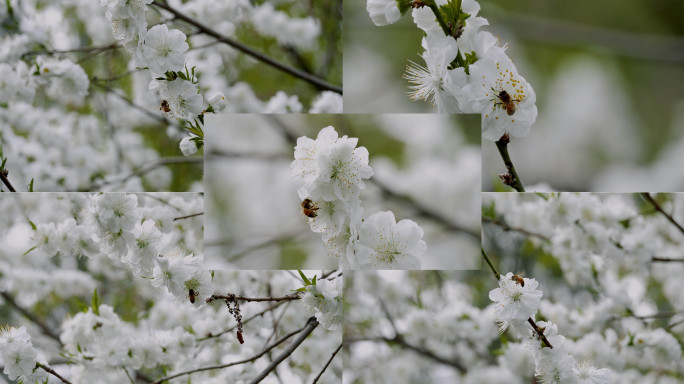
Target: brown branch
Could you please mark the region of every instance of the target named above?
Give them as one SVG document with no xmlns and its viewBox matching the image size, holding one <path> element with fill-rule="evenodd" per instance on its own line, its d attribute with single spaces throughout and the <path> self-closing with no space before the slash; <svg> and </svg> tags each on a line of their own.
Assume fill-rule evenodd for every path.
<svg viewBox="0 0 684 384">
<path fill-rule="evenodd" d="M 436 355 L 432 352 L 420 347 L 415 346 L 406 342 L 404 338 L 399 334 L 395 334 L 394 338 L 389 338 L 383 337 L 378 339 L 390 343 L 396 343 L 404 348 L 415 352 L 421 355 L 437 362 L 443 364 L 456 368 L 459 372 L 464 373 L 468 370 L 456 361 L 448 360 L 442 357 Z"/>
<path fill-rule="evenodd" d="M 11 192 L 16 192 L 16 191 L 10 182 L 7 176 L 8 173 L 6 169 L 4 168 L 2 169 L 0 169 L 0 178 L 2 181 L 7 187 Z"/>
<path fill-rule="evenodd" d="M 553 347 L 548 340 L 541 329 L 540 329 L 531 317 L 527 319 L 529 320 L 528 321 L 541 340 L 545 343 L 545 345 L 552 349 L 553 349 Z"/>
<path fill-rule="evenodd" d="M 58 378 L 64 383 L 68 384 L 72 384 L 71 382 L 60 375 L 55 371 L 53 369 L 38 362 L 36 362 L 36 367 L 42 368 L 42 369 Z"/>
<path fill-rule="evenodd" d="M 173 221 L 174 221 L 191 218 L 194 217 L 199 216 L 204 214 L 204 212 L 200 212 L 198 213 L 192 214 L 184 216 L 174 218 Z"/>
<path fill-rule="evenodd" d="M 151 384 L 161 384 L 161 383 L 172 379 L 178 377 L 204 371 L 226 368 L 232 366 L 253 362 L 267 353 L 291 337 L 306 330 L 309 325 L 309 321 L 302 329 L 291 332 L 265 349 L 257 354 L 247 359 L 220 365 L 204 367 L 178 373 L 156 380 Z"/>
<path fill-rule="evenodd" d="M 278 297 L 260 297 L 254 298 L 239 296 L 233 294 L 223 295 L 213 295 L 205 300 L 209 303 L 215 300 L 243 301 L 250 302 L 272 302 L 297 300 L 302 299 L 297 292 L 295 294 Z"/>
<path fill-rule="evenodd" d="M 507 147 L 510 142 L 510 138 L 508 133 L 505 133 L 499 140 L 495 142 L 497 148 L 507 169 L 507 173 L 499 175 L 502 180 L 504 184 L 514 189 L 518 192 L 525 192 L 523 184 L 518 175 L 516 171 L 513 163 L 509 155 Z"/>
<path fill-rule="evenodd" d="M 32 322 L 38 326 L 43 332 L 46 335 L 58 342 L 60 346 L 64 346 L 63 345 L 58 335 L 43 322 L 34 315 L 24 308 L 19 305 L 9 293 L 5 292 L 0 292 L 0 295 L 4 300 Z"/>
<path fill-rule="evenodd" d="M 505 231 L 512 231 L 521 233 L 530 237 L 536 237 L 549 243 L 550 239 L 543 235 L 529 231 L 523 228 L 515 227 L 509 225 L 500 220 L 482 216 L 482 221 L 501 227 Z"/>
<path fill-rule="evenodd" d="M 263 316 L 266 313 L 278 307 L 283 304 L 288 303 L 288 301 L 279 301 L 268 307 L 262 311 L 250 317 L 243 321 L 243 324 L 247 324 L 251 320 L 257 317 Z M 224 334 L 229 333 L 233 331 L 237 328 L 237 325 L 215 334 L 210 333 L 205 337 L 197 339 L 198 342 L 207 340 L 212 338 L 219 337 Z"/>
<path fill-rule="evenodd" d="M 648 193 L 641 193 L 641 196 L 645 199 L 659 212 L 666 217 L 668 221 L 670 221 L 673 225 L 677 227 L 680 232 L 684 233 L 684 227 L 681 226 L 671 215 L 664 211 L 664 210 L 652 196 Z"/>
<path fill-rule="evenodd" d="M 219 41 L 228 45 L 244 53 L 277 69 L 309 83 L 321 90 L 329 90 L 337 93 L 342 94 L 342 88 L 338 86 L 333 85 L 318 77 L 295 68 L 291 67 L 279 62 L 274 59 L 239 42 L 229 38 L 187 16 L 168 5 L 165 1 L 156 0 L 151 3 L 158 7 L 164 9 L 173 14 L 176 19 L 181 20 L 195 27 L 205 34 L 215 38 Z"/>
<path fill-rule="evenodd" d="M 684 258 L 673 258 L 659 257 L 655 257 L 655 256 L 651 258 L 652 263 L 653 262 L 684 262 Z"/>
<path fill-rule="evenodd" d="M 276 359 L 254 379 L 249 384 L 256 384 L 260 382 L 284 360 L 291 355 L 294 351 L 319 324 L 319 323 L 315 317 L 310 317 L 307 322 L 301 333 L 295 341 L 279 355 L 275 358 Z"/>
<path fill-rule="evenodd" d="M 343 343 L 341 343 L 338 347 L 332 354 L 330 358 L 322 369 L 313 381 L 312 384 L 316 384 L 329 365 L 330 365 L 332 361 L 338 352 L 339 352 L 343 345 Z"/>
</svg>

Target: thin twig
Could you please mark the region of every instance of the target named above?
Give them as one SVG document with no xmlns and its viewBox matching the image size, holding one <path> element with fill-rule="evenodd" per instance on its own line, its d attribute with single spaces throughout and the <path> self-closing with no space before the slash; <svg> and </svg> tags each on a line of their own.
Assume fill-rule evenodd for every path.
<svg viewBox="0 0 684 384">
<path fill-rule="evenodd" d="M 288 339 L 293 336 L 304 331 L 306 331 L 309 326 L 309 321 L 302 329 L 291 332 L 262 351 L 255 355 L 247 359 L 220 365 L 204 367 L 178 373 L 156 380 L 151 384 L 161 384 L 161 383 L 172 379 L 178 377 L 204 371 L 226 368 L 232 366 L 253 362 L 267 353 L 274 348 L 281 344 Z"/>
<path fill-rule="evenodd" d="M 481 238 L 480 232 L 465 227 L 459 224 L 454 223 L 452 220 L 445 217 L 422 205 L 410 196 L 398 193 L 394 191 L 376 178 L 373 178 L 368 181 L 374 184 L 380 189 L 382 193 L 412 207 L 418 215 L 429 219 L 438 223 L 444 226 L 450 231 L 463 233 L 475 239 L 479 242 Z"/>
<path fill-rule="evenodd" d="M 431 359 L 439 363 L 447 365 L 455 368 L 461 372 L 461 373 L 465 373 L 467 371 L 458 361 L 448 360 L 435 354 L 432 352 L 420 347 L 410 344 L 399 334 L 395 334 L 395 338 L 388 338 L 384 337 L 380 339 L 388 343 L 397 343 L 402 347 L 409 350 L 413 351 L 423 356 Z"/>
<path fill-rule="evenodd" d="M 547 346 L 551 349 L 553 349 L 553 347 L 548 340 L 544 334 L 544 333 L 537 325 L 534 320 L 530 317 L 529 319 L 528 317 L 528 322 L 532 327 L 539 337 L 545 344 Z"/>
<path fill-rule="evenodd" d="M 278 297 L 249 297 L 239 296 L 231 294 L 227 295 L 213 295 L 205 300 L 209 303 L 215 300 L 222 300 L 254 302 L 268 302 L 289 301 L 302 299 L 297 292 L 295 294 Z"/>
<path fill-rule="evenodd" d="M 4 300 L 32 322 L 38 326 L 43 332 L 46 335 L 58 342 L 60 346 L 64 346 L 63 345 L 58 335 L 51 329 L 46 324 L 24 308 L 19 305 L 9 293 L 5 292 L 0 292 L 0 295 Z"/>
<path fill-rule="evenodd" d="M 53 369 L 38 362 L 36 362 L 36 366 L 42 369 L 58 378 L 64 383 L 68 384 L 72 384 L 71 382 L 60 375 L 55 371 Z"/>
<path fill-rule="evenodd" d="M 274 359 L 272 363 L 265 369 L 254 379 L 249 384 L 256 384 L 260 382 L 272 371 L 284 360 L 291 355 L 294 351 L 319 324 L 319 323 L 315 317 L 310 317 L 307 322 L 306 326 L 303 328 L 301 333 L 293 343 Z"/>
<path fill-rule="evenodd" d="M 250 317 L 243 321 L 243 325 L 248 323 L 255 318 L 262 316 L 266 313 L 284 304 L 289 302 L 287 301 L 279 301 L 269 306 L 262 311 Z M 213 338 L 219 337 L 226 333 L 230 333 L 236 329 L 237 325 L 215 334 L 210 333 L 205 337 L 197 339 L 196 341 L 204 341 Z"/>
<path fill-rule="evenodd" d="M 651 260 L 653 262 L 684 262 L 684 258 L 674 258 L 656 257 L 652 257 Z"/>
<path fill-rule="evenodd" d="M 151 3 L 158 7 L 166 10 L 173 14 L 176 19 L 181 20 L 195 27 L 205 34 L 215 38 L 219 41 L 228 45 L 246 54 L 275 68 L 307 82 L 313 85 L 320 90 L 329 90 L 337 93 L 342 94 L 342 88 L 338 86 L 333 85 L 318 77 L 295 68 L 286 65 L 277 61 L 272 58 L 241 43 L 225 36 L 187 16 L 168 5 L 165 1 L 156 0 Z"/>
<path fill-rule="evenodd" d="M 162 158 L 153 163 L 133 171 L 129 174 L 119 179 L 106 180 L 98 184 L 94 184 L 80 191 L 87 191 L 98 190 L 107 185 L 117 184 L 123 184 L 130 179 L 137 176 L 141 176 L 161 166 L 173 164 L 192 163 L 203 163 L 203 158 L 196 156 L 187 157 L 183 156 L 172 157 Z"/>
<path fill-rule="evenodd" d="M 5 172 L 6 172 L 6 169 L 2 168 L 4 169 L 0 169 L 0 178 L 2 181 L 7 187 L 11 192 L 16 192 L 16 191 L 10 182 Z"/>
<path fill-rule="evenodd" d="M 497 280 L 497 281 L 500 280 L 501 276 L 500 275 L 493 265 L 489 258 L 487 254 L 484 250 L 485 249 L 481 248 L 481 253 L 484 259 L 489 266 Z"/>
<path fill-rule="evenodd" d="M 527 236 L 532 237 L 536 237 L 547 242 L 551 241 L 549 238 L 543 235 L 537 233 L 531 232 L 523 228 L 515 227 L 509 225 L 505 223 L 500 220 L 487 217 L 483 216 L 482 221 L 501 227 L 505 231 L 511 231 L 518 232 Z"/>
<path fill-rule="evenodd" d="M 200 213 L 196 213 L 184 216 L 178 217 L 176 217 L 172 220 L 174 221 L 191 218 L 202 215 L 204 215 L 204 212 L 198 212 Z"/>
<path fill-rule="evenodd" d="M 495 143 L 504 163 L 506 167 L 508 172 L 504 174 L 499 175 L 505 185 L 509 186 L 519 192 L 525 192 L 525 188 L 516 171 L 512 161 L 508 153 L 507 147 L 510 141 L 509 133 L 506 133 Z"/>
<path fill-rule="evenodd" d="M 343 345 L 343 343 L 341 343 L 338 347 L 332 354 L 330 358 L 322 369 L 313 381 L 312 384 L 316 384 L 317 383 L 319 379 L 326 370 L 328 366 L 329 366 L 336 355 L 339 352 Z"/>
<path fill-rule="evenodd" d="M 641 193 L 641 196 L 649 202 L 655 209 L 666 217 L 671 223 L 677 227 L 680 232 L 684 233 L 684 227 L 681 226 L 671 215 L 664 211 L 664 210 L 656 200 L 648 193 Z"/>
</svg>

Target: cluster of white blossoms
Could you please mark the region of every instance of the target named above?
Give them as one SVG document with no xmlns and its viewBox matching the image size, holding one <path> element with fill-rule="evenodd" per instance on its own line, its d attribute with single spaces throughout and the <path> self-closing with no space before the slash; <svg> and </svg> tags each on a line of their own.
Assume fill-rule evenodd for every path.
<svg viewBox="0 0 684 384">
<path fill-rule="evenodd" d="M 537 328 L 546 337 L 545 342 L 531 325 L 530 319 L 533 323 L 539 309 L 543 292 L 537 289 L 538 283 L 535 279 L 523 278 L 510 272 L 500 277 L 499 287 L 489 292 L 490 299 L 495 303 L 492 309 L 494 320 L 500 323 L 500 328 L 502 332 L 509 328 L 516 337 L 525 337 L 525 345 L 533 354 L 535 365 L 535 373 L 540 379 L 542 383 L 555 384 L 609 384 L 611 370 L 604 368 L 598 369 L 589 361 L 577 362 L 564 346 L 565 338 L 559 334 L 555 323 L 539 321 L 535 323 Z"/>
<path fill-rule="evenodd" d="M 334 280 L 320 279 L 305 286 L 305 292 L 301 299 L 305 309 L 314 314 L 322 326 L 329 330 L 336 330 L 341 328 L 343 319 L 343 305 L 342 301 L 343 285 L 343 279 L 341 275 L 337 275 Z"/>
<path fill-rule="evenodd" d="M 22 383 L 39 383 L 45 381 L 47 377 L 47 372 L 37 367 L 38 357 L 37 352 L 32 345 L 31 338 L 24 326 L 18 328 L 10 327 L 4 327 L 0 328 L 0 358 L 4 365 L 3 373 L 11 380 L 16 380 Z"/>
<path fill-rule="evenodd" d="M 357 147 L 358 138 L 339 137 L 334 128 L 330 126 L 321 130 L 315 140 L 305 137 L 298 138 L 294 153 L 295 160 L 291 163 L 291 174 L 298 186 L 298 193 L 302 203 L 302 209 L 313 231 L 320 234 L 329 254 L 340 258 L 340 269 L 420 269 L 419 257 L 428 249 L 423 239 L 423 230 L 414 221 L 404 219 L 397 223 L 393 212 L 378 212 L 368 216 L 364 215 L 360 197 L 361 190 L 365 188 L 364 179 L 369 179 L 373 174 L 372 168 L 368 165 L 369 155 L 365 147 Z"/>
<path fill-rule="evenodd" d="M 44 257 L 54 257 L 60 255 L 73 255 L 84 256 L 92 259 L 106 256 L 111 259 L 118 260 L 129 268 L 135 276 L 150 278 L 152 286 L 165 288 L 180 302 L 187 302 L 190 289 L 194 291 L 195 298 L 190 302 L 195 306 L 200 306 L 214 292 L 209 271 L 203 268 L 203 257 L 188 252 L 187 248 L 198 249 L 201 244 L 186 244 L 185 250 L 177 245 L 180 240 L 191 240 L 190 236 L 183 239 L 174 230 L 173 209 L 162 209 L 154 210 L 138 203 L 138 196 L 134 194 L 114 193 L 89 195 L 85 197 L 73 196 L 83 208 L 77 214 L 78 221 L 72 217 L 59 222 L 35 223 L 31 243 L 32 247 L 27 253 L 36 253 Z M 185 212 L 190 209 L 201 211 L 202 207 L 201 199 L 187 201 L 179 198 L 174 200 L 169 204 L 183 206 Z"/>
<path fill-rule="evenodd" d="M 481 6 L 474 0 L 367 0 L 367 11 L 377 26 L 392 24 L 411 9 L 414 23 L 425 33 L 422 41 L 424 66 L 411 62 L 404 77 L 412 83 L 410 95 L 414 99 L 430 100 L 441 113 L 473 113 L 482 115 L 482 134 L 486 139 L 497 141 L 506 133 L 518 138 L 527 135 L 537 116 L 536 97 L 533 88 L 518 72 L 512 61 L 506 54 L 507 44 L 502 45 L 497 37 L 479 28 L 488 25 L 488 21 L 478 15 Z"/>
</svg>

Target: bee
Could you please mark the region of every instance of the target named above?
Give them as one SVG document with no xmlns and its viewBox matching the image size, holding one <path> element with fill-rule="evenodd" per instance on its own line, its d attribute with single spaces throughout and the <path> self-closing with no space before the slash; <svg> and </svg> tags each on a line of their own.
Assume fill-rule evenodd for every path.
<svg viewBox="0 0 684 384">
<path fill-rule="evenodd" d="M 193 289 L 189 289 L 189 292 L 188 296 L 191 303 L 194 304 L 196 300 L 196 296 L 200 293 Z"/>
<path fill-rule="evenodd" d="M 314 218 L 317 217 L 317 211 L 319 208 L 308 198 L 307 198 L 302 201 L 301 206 L 302 210 L 301 210 L 304 215 L 310 218 Z"/>
<path fill-rule="evenodd" d="M 524 280 L 521 276 L 517 275 L 513 275 L 511 278 L 511 280 L 515 281 L 517 283 L 523 287 L 524 287 Z"/>
<path fill-rule="evenodd" d="M 163 112 L 167 113 L 171 111 L 170 105 L 169 105 L 168 101 L 164 100 L 162 100 L 160 108 Z"/>
<path fill-rule="evenodd" d="M 502 90 L 497 96 L 509 116 L 513 115 L 515 113 L 516 109 L 515 100 L 511 98 L 511 96 L 504 90 Z"/>
<path fill-rule="evenodd" d="M 240 344 L 244 344 L 244 341 L 242 332 L 239 329 L 237 332 L 237 338 Z"/>
</svg>

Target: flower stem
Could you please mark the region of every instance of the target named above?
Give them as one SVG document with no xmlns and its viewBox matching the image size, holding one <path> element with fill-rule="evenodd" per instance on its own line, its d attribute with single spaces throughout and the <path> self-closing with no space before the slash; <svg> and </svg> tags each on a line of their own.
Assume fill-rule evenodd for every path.
<svg viewBox="0 0 684 384">
<path fill-rule="evenodd" d="M 437 20 L 440 25 L 446 36 L 451 36 L 452 34 L 441 13 L 437 5 L 434 1 L 432 1 L 427 4 L 428 6 L 432 11 L 435 15 Z"/>
<path fill-rule="evenodd" d="M 70 384 L 72 383 L 68 380 L 64 378 L 51 368 L 42 364 L 38 362 L 36 362 L 36 367 L 42 368 L 42 369 L 60 379 L 63 383 Z"/>
<path fill-rule="evenodd" d="M 666 217 L 668 221 L 674 225 L 680 232 L 684 233 L 684 227 L 675 220 L 672 215 L 668 214 L 652 196 L 648 193 L 641 193 L 640 195 L 646 200 L 660 213 Z"/>
<path fill-rule="evenodd" d="M 487 263 L 491 269 L 498 281 L 499 279 L 500 281 L 500 275 L 493 265 L 483 248 L 481 248 L 481 253 L 484 259 Z"/>
<path fill-rule="evenodd" d="M 509 133 L 505 133 L 498 142 L 496 140 L 496 145 L 499 152 L 508 171 L 506 174 L 500 175 L 505 185 L 507 185 L 519 192 L 525 192 L 524 186 L 517 173 L 508 152 L 507 146 L 510 141 Z"/>
<path fill-rule="evenodd" d="M 534 330 L 546 346 L 547 346 L 551 349 L 553 349 L 552 345 L 550 343 L 546 337 L 543 332 L 537 325 L 531 317 L 527 319 L 529 320 L 528 321 Z"/>
<path fill-rule="evenodd" d="M 8 178 L 7 175 L 6 169 L 2 168 L 4 169 L 0 169 L 0 179 L 2 182 L 2 183 L 6 185 L 8 189 L 12 192 L 16 192 L 15 188 L 13 187 Z"/>
</svg>

